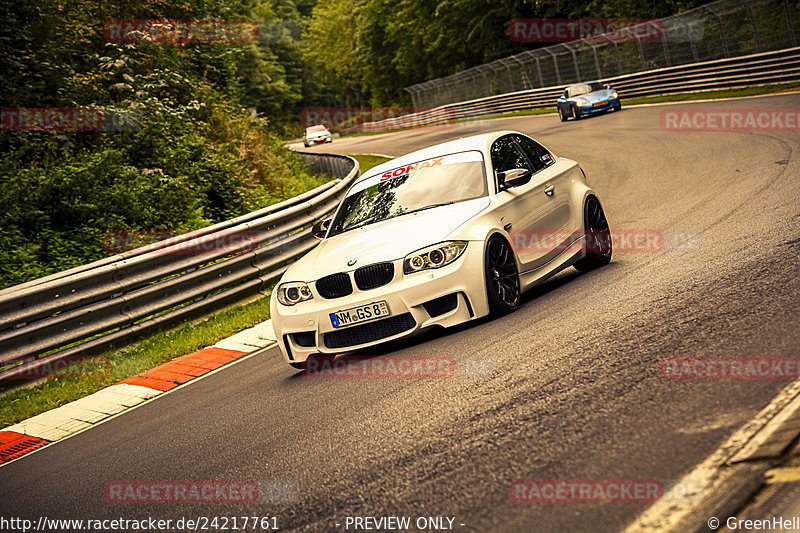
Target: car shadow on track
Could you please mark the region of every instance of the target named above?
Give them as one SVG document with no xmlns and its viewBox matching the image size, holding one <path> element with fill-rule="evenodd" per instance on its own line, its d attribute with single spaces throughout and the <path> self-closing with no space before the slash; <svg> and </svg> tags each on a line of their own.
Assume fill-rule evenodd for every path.
<svg viewBox="0 0 800 533">
<path fill-rule="evenodd" d="M 431 341 L 443 339 L 467 330 L 484 325 L 493 321 L 513 317 L 514 313 L 500 317 L 484 317 L 448 328 L 437 326 L 426 329 L 412 337 L 394 340 L 373 347 L 336 354 L 336 360 L 344 362 L 351 358 L 355 361 L 361 361 L 383 356 L 396 352 L 416 347 Z M 585 273 L 581 273 L 571 268 L 561 272 L 548 280 L 525 292 L 522 296 L 521 306 L 525 306 L 534 300 L 560 288 L 579 278 L 590 278 L 610 269 L 614 269 L 617 265 L 613 262 L 597 270 Z M 299 371 L 286 378 L 290 380 L 299 379 L 306 375 L 306 371 Z"/>
</svg>

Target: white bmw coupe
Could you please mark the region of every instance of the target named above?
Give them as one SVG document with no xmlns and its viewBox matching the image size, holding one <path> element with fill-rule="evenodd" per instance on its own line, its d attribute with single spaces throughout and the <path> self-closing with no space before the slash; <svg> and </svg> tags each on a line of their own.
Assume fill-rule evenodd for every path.
<svg viewBox="0 0 800 533">
<path fill-rule="evenodd" d="M 369 170 L 350 187 L 332 218 L 317 223 L 312 231 L 322 241 L 286 271 L 271 296 L 271 317 L 280 349 L 291 367 L 303 370 L 309 357 L 327 357 L 411 335 L 431 326 L 448 327 L 492 314 L 505 314 L 519 307 L 522 292 L 572 265 L 583 272 L 609 263 L 612 251 L 608 224 L 598 196 L 589 186 L 577 162 L 556 156 L 528 136 L 514 131 L 501 131 L 456 140 L 413 152 Z"/>
</svg>

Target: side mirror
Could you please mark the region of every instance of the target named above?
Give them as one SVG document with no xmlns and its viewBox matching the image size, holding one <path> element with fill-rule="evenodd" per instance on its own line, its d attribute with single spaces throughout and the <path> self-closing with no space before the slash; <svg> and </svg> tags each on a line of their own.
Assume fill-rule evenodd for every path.
<svg viewBox="0 0 800 533">
<path fill-rule="evenodd" d="M 530 169 L 518 168 L 517 169 L 513 169 L 503 172 L 498 173 L 498 177 L 501 190 L 522 185 L 529 181 L 533 173 Z"/>
<path fill-rule="evenodd" d="M 312 235 L 316 238 L 322 240 L 327 232 L 332 221 L 332 218 L 328 218 L 317 222 L 313 225 L 312 230 Z"/>
<path fill-rule="evenodd" d="M 605 85 L 605 89 L 610 90 L 612 90 L 613 89 L 611 85 Z"/>
</svg>

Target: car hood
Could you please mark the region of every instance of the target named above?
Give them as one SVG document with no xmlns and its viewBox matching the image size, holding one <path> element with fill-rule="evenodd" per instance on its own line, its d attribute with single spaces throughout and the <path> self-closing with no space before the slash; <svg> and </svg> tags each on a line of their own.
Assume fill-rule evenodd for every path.
<svg viewBox="0 0 800 533">
<path fill-rule="evenodd" d="M 323 241 L 315 248 L 292 265 L 287 271 L 283 279 L 290 281 L 313 281 L 330 274 L 352 270 L 374 263 L 399 259 L 419 249 L 445 240 L 449 234 L 490 205 L 490 199 L 486 197 L 420 211 L 393 218 L 342 233 Z M 350 266 L 346 264 L 354 258 L 357 262 Z"/>
<path fill-rule="evenodd" d="M 584 99 L 590 103 L 595 103 L 607 100 L 611 97 L 609 96 L 614 92 L 613 88 L 612 90 L 603 89 L 605 90 L 596 91 L 582 95 L 572 98 L 572 100 Z"/>
</svg>

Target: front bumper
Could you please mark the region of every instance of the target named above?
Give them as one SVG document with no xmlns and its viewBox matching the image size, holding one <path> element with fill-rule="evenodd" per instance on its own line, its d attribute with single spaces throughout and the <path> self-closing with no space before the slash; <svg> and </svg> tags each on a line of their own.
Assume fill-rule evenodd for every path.
<svg viewBox="0 0 800 533">
<path fill-rule="evenodd" d="M 620 99 L 609 99 L 605 105 L 595 107 L 594 105 L 584 106 L 580 106 L 580 110 L 582 115 L 589 115 L 608 111 L 620 105 Z"/>
<path fill-rule="evenodd" d="M 311 144 L 319 144 L 332 142 L 332 138 L 330 137 L 320 137 L 318 138 L 308 139 L 308 143 Z"/>
<path fill-rule="evenodd" d="M 360 291 L 353 282 L 353 293 L 346 297 L 324 300 L 316 290 L 314 283 L 308 284 L 315 298 L 292 306 L 283 306 L 273 296 L 271 304 L 272 322 L 281 351 L 288 362 L 302 362 L 314 354 L 336 354 L 369 347 L 392 340 L 413 335 L 425 328 L 433 326 L 450 327 L 487 314 L 488 310 L 483 271 L 483 242 L 471 241 L 461 257 L 452 264 L 442 268 L 405 275 L 402 271 L 402 259 L 393 261 L 396 272 L 391 282 L 375 289 Z M 330 313 L 376 302 L 386 300 L 390 312 L 389 316 L 337 328 L 331 324 Z"/>
</svg>

